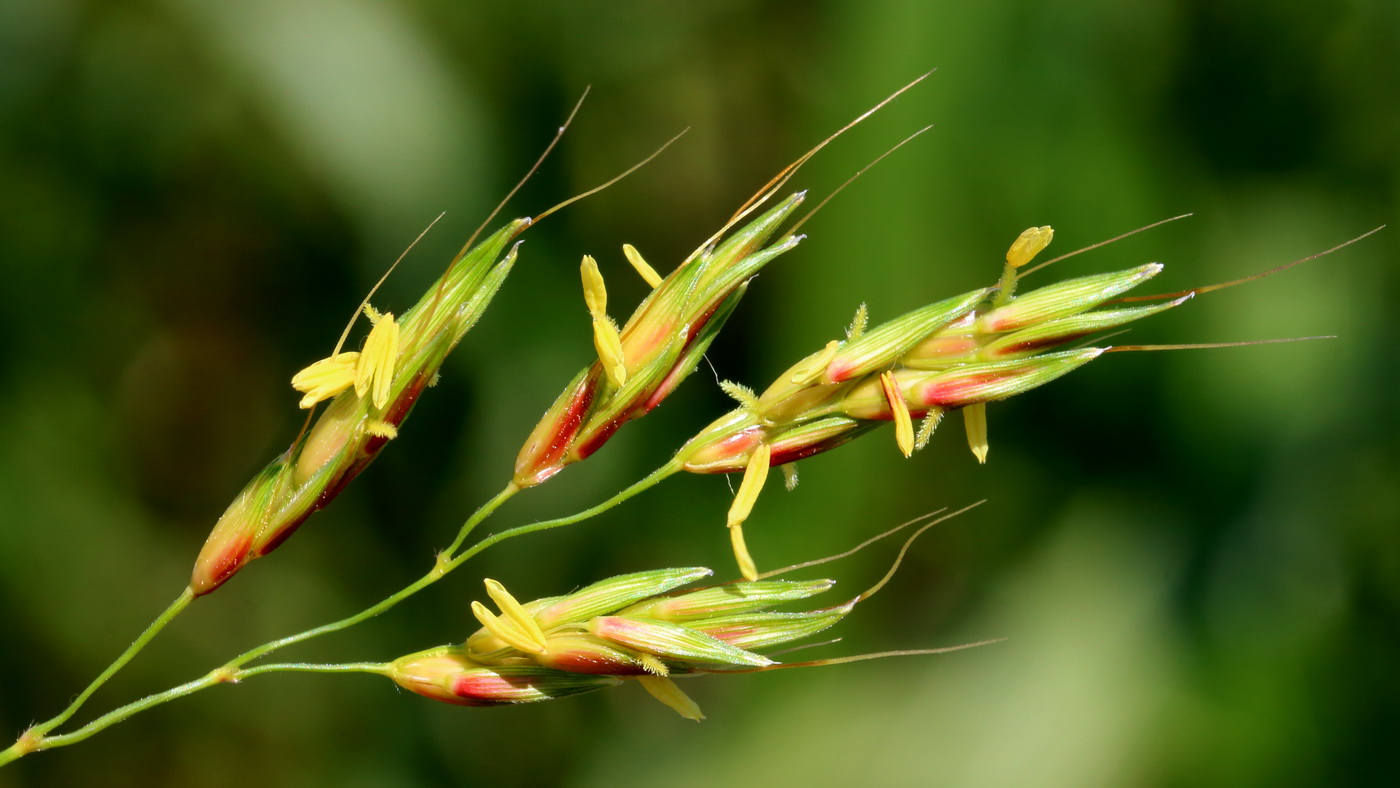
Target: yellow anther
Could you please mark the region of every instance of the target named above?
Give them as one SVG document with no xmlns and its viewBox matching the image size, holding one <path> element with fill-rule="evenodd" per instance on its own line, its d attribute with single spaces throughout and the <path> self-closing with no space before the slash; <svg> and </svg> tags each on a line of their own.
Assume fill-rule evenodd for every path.
<svg viewBox="0 0 1400 788">
<path fill-rule="evenodd" d="M 771 462 L 771 448 L 766 444 L 760 444 L 749 459 L 738 491 L 728 513 L 727 522 L 736 559 L 742 574 L 746 580 L 752 581 L 757 579 L 756 566 L 747 548 L 742 531 L 742 525 L 749 515 L 766 481 Z"/>
<path fill-rule="evenodd" d="M 906 458 L 911 456 L 915 445 L 915 438 L 910 411 L 892 371 L 886 371 L 880 375 L 881 386 L 886 400 L 892 412 L 897 446 Z"/>
<path fill-rule="evenodd" d="M 621 387 L 626 381 L 627 371 L 618 329 L 611 319 L 605 315 L 593 320 L 594 343 L 604 370 L 614 387 Z"/>
<path fill-rule="evenodd" d="M 977 403 L 963 408 L 964 421 L 969 447 L 980 463 L 985 463 L 989 449 L 988 438 L 988 430 L 985 403 Z"/>
<path fill-rule="evenodd" d="M 705 718 L 697 704 L 677 686 L 672 679 L 661 676 L 641 676 L 637 680 L 651 696 L 674 710 L 685 718 L 698 721 Z"/>
<path fill-rule="evenodd" d="M 728 529 L 730 534 L 732 547 L 741 576 L 747 581 L 753 582 L 759 578 L 755 562 L 747 547 L 742 528 L 742 522 L 730 524 Z"/>
<path fill-rule="evenodd" d="M 664 280 L 644 259 L 635 247 L 630 244 L 624 244 L 622 248 L 626 258 L 642 278 L 654 289 Z"/>
<path fill-rule="evenodd" d="M 492 579 L 487 578 L 484 582 L 488 594 L 501 610 L 504 615 L 508 618 L 539 646 L 541 652 L 547 649 L 547 642 L 544 634 L 533 616 L 529 614 L 514 596 L 500 583 Z"/>
<path fill-rule="evenodd" d="M 605 372 L 614 387 L 621 387 L 626 382 L 627 372 L 619 332 L 616 325 L 606 313 L 607 297 L 605 285 L 594 258 L 585 254 L 582 261 L 581 272 L 585 301 L 592 318 L 594 344 Z"/>
<path fill-rule="evenodd" d="M 511 647 L 523 652 L 537 654 L 545 653 L 545 649 L 522 632 L 512 621 L 498 617 L 492 613 L 481 602 L 473 601 L 471 607 L 473 614 L 487 631 Z"/>
<path fill-rule="evenodd" d="M 581 271 L 585 302 L 590 314 L 595 320 L 602 316 L 606 316 L 607 296 L 605 284 L 595 259 L 589 255 L 585 255 L 582 260 Z"/>
<path fill-rule="evenodd" d="M 1053 228 L 1049 226 L 1042 226 L 1029 228 L 1021 233 L 1009 249 L 1006 256 L 1006 263 L 1013 268 L 1022 266 L 1029 262 L 1050 243 L 1053 237 Z"/>
<path fill-rule="evenodd" d="M 354 382 L 356 393 L 363 398 L 367 393 L 376 408 L 383 408 L 388 402 L 397 359 L 400 329 L 392 313 L 379 313 L 366 304 L 365 311 L 373 325 L 358 360 L 355 371 Z"/>
<path fill-rule="evenodd" d="M 839 352 L 841 345 L 840 341 L 832 340 L 820 351 L 796 369 L 793 374 L 790 383 L 798 385 L 807 384 L 817 379 Z"/>
<path fill-rule="evenodd" d="M 754 451 L 747 463 L 744 475 L 737 493 L 728 513 L 728 523 L 730 527 L 743 523 L 748 517 L 765 483 L 770 466 L 771 456 L 771 446 L 761 443 Z"/>
<path fill-rule="evenodd" d="M 296 374 L 291 381 L 292 386 L 305 394 L 298 406 L 304 409 L 312 407 L 318 402 L 336 396 L 354 383 L 356 366 L 360 355 L 358 352 L 347 352 L 313 363 Z"/>
</svg>

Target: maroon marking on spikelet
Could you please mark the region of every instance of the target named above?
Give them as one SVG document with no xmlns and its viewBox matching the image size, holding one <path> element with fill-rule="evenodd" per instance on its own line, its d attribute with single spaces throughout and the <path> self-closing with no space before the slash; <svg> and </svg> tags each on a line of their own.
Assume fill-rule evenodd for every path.
<svg viewBox="0 0 1400 788">
<path fill-rule="evenodd" d="M 596 428 L 587 435 L 586 439 L 573 445 L 571 455 L 571 461 L 580 461 L 590 456 L 605 444 L 620 427 L 624 423 L 630 419 L 629 415 L 623 414 L 608 421 Z"/>
<path fill-rule="evenodd" d="M 241 569 L 244 564 L 251 560 L 249 553 L 254 536 L 250 533 L 236 541 L 229 543 L 211 559 L 198 561 L 191 587 L 197 597 L 211 592 L 219 587 Z"/>
<path fill-rule="evenodd" d="M 1034 352 L 1057 346 L 1087 336 L 1092 332 L 1078 332 L 1072 334 L 1034 340 L 1029 340 L 1012 344 L 998 350 L 998 353 L 1008 355 L 1029 352 Z"/>
<path fill-rule="evenodd" d="M 714 443 L 707 447 L 702 455 L 715 458 L 706 462 L 705 466 L 711 466 L 720 459 L 732 460 L 737 464 L 730 466 L 695 468 L 686 467 L 690 471 L 700 473 L 729 473 L 745 470 L 749 455 L 762 439 L 765 432 L 761 426 L 754 425 Z"/>
<path fill-rule="evenodd" d="M 826 451 L 846 441 L 840 440 L 835 443 L 824 441 L 794 447 L 790 449 L 775 449 L 770 458 L 770 466 L 776 466 L 797 461 Z M 730 472 L 744 471 L 742 467 Z"/>
<path fill-rule="evenodd" d="M 493 673 L 473 672 L 455 677 L 451 683 L 451 691 L 467 705 L 486 706 L 515 702 L 530 698 L 533 693 L 533 677 L 506 677 Z"/>
<path fill-rule="evenodd" d="M 551 435 L 548 444 L 542 452 L 533 447 L 530 465 L 516 469 L 516 482 L 525 486 L 530 486 L 544 481 L 560 471 L 568 463 L 562 461 L 576 437 L 585 417 L 591 410 L 597 393 L 599 382 L 599 369 L 596 364 L 575 392 L 566 409 L 556 421 L 557 427 Z"/>
<path fill-rule="evenodd" d="M 852 377 L 856 369 L 856 366 L 853 361 L 837 359 L 831 362 L 826 369 L 826 376 L 828 381 L 832 383 L 839 383 L 844 382 Z"/>
<path fill-rule="evenodd" d="M 404 422 L 432 377 L 425 372 L 419 372 L 398 398 L 392 403 L 381 419 L 396 428 Z M 355 468 L 355 474 L 359 472 L 390 439 L 383 436 L 370 436 L 361 453 L 365 458 L 359 468 Z"/>
<path fill-rule="evenodd" d="M 977 350 L 980 344 L 973 336 L 951 335 L 951 336 L 935 337 L 925 340 L 914 347 L 910 355 L 922 359 L 964 356 Z"/>
<path fill-rule="evenodd" d="M 991 385 L 1006 381 L 1010 375 L 1003 371 L 967 375 L 944 381 L 933 381 L 918 388 L 918 401 L 927 406 L 958 407 L 979 401 L 984 398 L 980 395 Z"/>
<path fill-rule="evenodd" d="M 273 551 L 289 538 L 309 517 L 324 504 L 318 503 L 299 516 L 284 523 L 270 539 L 262 545 L 253 550 L 252 557 L 262 557 Z"/>
<path fill-rule="evenodd" d="M 758 631 L 757 627 L 749 625 L 729 625 L 710 628 L 704 627 L 696 627 L 701 631 L 715 638 L 726 642 L 730 642 L 755 635 Z"/>
<path fill-rule="evenodd" d="M 675 365 L 663 380 L 637 410 L 634 417 L 643 416 L 659 405 L 684 379 L 694 369 L 684 370 Z M 717 299 L 695 320 L 690 325 L 678 358 L 683 357 L 720 305 L 734 291 L 730 290 Z"/>
<path fill-rule="evenodd" d="M 640 666 L 632 662 L 601 658 L 594 654 L 576 650 L 566 650 L 559 653 L 550 652 L 547 667 L 574 673 L 593 675 L 641 675 L 648 672 Z"/>
</svg>

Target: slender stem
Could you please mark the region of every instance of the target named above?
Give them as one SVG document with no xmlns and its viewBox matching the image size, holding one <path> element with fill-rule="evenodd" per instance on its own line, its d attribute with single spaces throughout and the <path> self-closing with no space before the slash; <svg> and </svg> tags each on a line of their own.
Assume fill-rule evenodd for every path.
<svg viewBox="0 0 1400 788">
<path fill-rule="evenodd" d="M 673 459 L 650 474 L 602 503 L 573 515 L 517 527 L 487 537 L 448 561 L 444 570 L 444 574 L 487 548 L 507 539 L 527 534 L 573 524 L 593 517 L 609 509 L 652 487 L 681 470 L 681 464 Z"/>
<path fill-rule="evenodd" d="M 47 728 L 31 728 L 15 744 L 0 752 L 0 767 L 33 751 L 75 744 L 142 711 L 215 685 L 270 672 L 363 672 L 383 674 L 389 666 L 375 663 L 318 664 L 306 663 L 266 664 L 244 669 L 245 664 L 287 646 L 353 626 L 386 611 L 405 599 L 439 580 L 467 560 L 491 546 L 514 537 L 577 523 L 602 513 L 654 486 L 680 470 L 680 463 L 672 460 L 600 504 L 572 515 L 509 529 L 483 539 L 457 555 L 452 555 L 473 529 L 519 489 L 510 484 L 474 513 L 462 527 L 452 547 L 440 554 L 434 568 L 421 578 L 378 603 L 352 616 L 294 635 L 264 644 L 246 652 L 205 676 L 123 706 L 70 733 L 49 737 L 43 734 L 70 716 L 82 699 L 117 669 L 194 597 L 187 591 L 123 656 L 73 706 Z"/>
<path fill-rule="evenodd" d="M 438 581 L 466 560 L 487 548 L 504 540 L 529 533 L 572 524 L 595 516 L 654 486 L 680 469 L 679 464 L 673 459 L 649 475 L 596 506 L 569 516 L 518 527 L 487 537 L 454 557 L 450 550 L 440 553 L 438 561 L 427 574 L 372 606 L 354 615 L 293 635 L 267 643 L 245 652 L 229 662 L 228 666 L 235 668 L 285 647 L 353 626 L 387 611 L 409 597 Z M 508 487 L 485 505 L 464 524 L 457 543 L 492 511 L 517 491 L 512 485 Z"/>
<path fill-rule="evenodd" d="M 70 719 L 94 693 L 133 658 L 194 599 L 194 592 L 187 587 L 175 601 L 150 624 L 121 655 L 96 678 L 58 715 L 31 728 L 27 735 L 43 735 Z"/>
<path fill-rule="evenodd" d="M 390 669 L 390 665 L 386 663 L 347 663 L 331 664 L 309 663 L 271 663 L 238 670 L 236 676 L 238 680 L 266 673 L 279 672 L 351 673 L 369 673 L 386 676 Z"/>
<path fill-rule="evenodd" d="M 236 682 L 260 674 L 276 672 L 303 672 L 336 673 L 362 672 L 383 675 L 389 670 L 389 665 L 378 663 L 354 663 L 334 664 L 289 663 L 261 665 L 247 670 L 220 668 L 202 677 L 162 692 L 151 695 L 116 709 L 69 733 L 50 737 L 35 735 L 32 730 L 18 742 L 0 753 L 0 767 L 28 753 L 76 744 L 109 727 L 145 710 L 219 684 Z"/>
<path fill-rule="evenodd" d="M 453 542 L 443 553 L 449 557 L 456 553 L 475 527 L 492 514 L 499 506 L 512 497 L 521 489 L 512 481 L 499 493 L 476 510 L 462 526 Z"/>
</svg>

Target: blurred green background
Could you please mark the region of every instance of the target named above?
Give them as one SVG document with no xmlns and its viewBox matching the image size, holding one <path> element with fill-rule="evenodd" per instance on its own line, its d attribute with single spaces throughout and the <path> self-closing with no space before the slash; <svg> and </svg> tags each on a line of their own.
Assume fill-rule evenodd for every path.
<svg viewBox="0 0 1400 788">
<path fill-rule="evenodd" d="M 876 320 L 992 280 L 1007 244 L 1027 225 L 1054 224 L 1056 254 L 1189 210 L 1196 216 L 1060 264 L 1041 280 L 1163 261 L 1157 292 L 1234 278 L 1320 251 L 1396 217 L 1400 164 L 1400 5 L 1390 0 L 1084 0 L 1080 2 L 507 2 L 331 0 L 0 1 L 0 245 L 5 341 L 0 344 L 0 728 L 7 737 L 56 712 L 179 591 L 210 525 L 249 476 L 290 442 L 302 417 L 286 380 L 329 348 L 363 292 L 433 216 L 448 212 L 376 299 L 394 312 L 408 306 L 541 149 L 586 85 L 593 91 L 560 149 L 506 211 L 527 216 L 611 176 L 687 125 L 689 135 L 640 173 L 528 231 L 517 271 L 389 452 L 280 551 L 197 605 L 93 701 L 82 717 L 200 674 L 244 648 L 356 611 L 420 574 L 466 514 L 505 482 L 515 452 L 538 416 L 592 352 L 576 271 L 581 253 L 600 258 L 620 317 L 644 294 L 618 249 L 630 241 L 664 272 L 687 254 L 778 168 L 918 73 L 937 66 L 934 77 L 826 150 L 793 183 L 823 195 L 895 141 L 927 123 L 936 127 L 845 191 L 804 228 L 810 238 L 760 276 L 710 357 L 719 375 L 758 386 L 841 331 L 862 299 Z M 954 417 L 913 461 L 899 458 L 887 430 L 805 463 L 796 492 L 770 487 L 747 531 L 766 566 L 826 556 L 918 513 L 989 498 L 987 505 L 926 535 L 892 585 L 859 609 L 815 656 L 1010 639 L 969 653 L 687 682 L 710 719 L 687 723 L 631 686 L 553 704 L 490 710 L 442 707 L 369 677 L 272 676 L 204 693 L 140 716 L 79 746 L 25 759 L 0 773 L 0 786 L 832 785 L 1251 786 L 1395 784 L 1400 775 L 1400 444 L 1396 410 L 1400 235 L 1392 228 L 1338 254 L 1251 285 L 1210 295 L 1135 327 L 1127 342 L 1209 342 L 1336 334 L 1334 341 L 1186 353 L 1114 354 L 1046 388 L 990 409 L 990 463 L 976 466 Z M 730 494 L 722 477 L 681 477 L 588 524 L 505 544 L 386 617 L 288 656 L 374 661 L 464 637 L 485 575 L 528 597 L 555 594 L 613 573 L 670 565 L 733 566 L 722 525 Z M 677 395 L 590 460 L 502 509 L 493 528 L 576 511 L 638 478 L 729 405 L 704 368 Z M 825 569 L 852 593 L 880 576 L 895 548 L 887 544 Z"/>
</svg>

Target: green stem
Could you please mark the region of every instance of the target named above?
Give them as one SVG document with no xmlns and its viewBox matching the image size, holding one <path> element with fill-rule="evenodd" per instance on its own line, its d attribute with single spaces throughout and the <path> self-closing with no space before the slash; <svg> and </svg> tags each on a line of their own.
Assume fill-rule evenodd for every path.
<svg viewBox="0 0 1400 788">
<path fill-rule="evenodd" d="M 200 678 L 133 702 L 112 711 L 70 733 L 49 737 L 38 734 L 32 729 L 15 744 L 0 753 L 0 767 L 28 753 L 76 744 L 115 724 L 119 723 L 140 712 L 219 684 L 236 682 L 260 674 L 276 672 L 300 672 L 339 673 L 358 672 L 385 675 L 390 668 L 387 664 L 373 663 L 316 664 L 307 663 L 287 663 L 262 665 L 244 670 L 220 668 Z"/>
<path fill-rule="evenodd" d="M 465 561 L 489 547 L 514 537 L 577 523 L 602 513 L 654 486 L 680 470 L 679 462 L 672 460 L 600 504 L 572 515 L 509 529 L 481 540 L 458 555 L 452 555 L 477 525 L 520 489 L 509 485 L 475 512 L 462 527 L 452 546 L 441 554 L 431 571 L 413 583 L 357 614 L 298 634 L 267 643 L 246 652 L 205 676 L 123 706 L 70 733 L 49 737 L 43 734 L 69 717 L 85 698 L 132 656 L 193 598 L 189 590 L 111 667 L 61 717 L 47 723 L 47 728 L 30 728 L 15 744 L 0 752 L 0 767 L 31 752 L 77 743 L 144 710 L 216 685 L 270 672 L 355 672 L 384 673 L 389 666 L 375 663 L 351 663 L 335 665 L 300 663 L 269 664 L 243 668 L 246 663 L 288 646 L 353 626 L 388 610 L 405 599 L 439 580 Z"/>
<path fill-rule="evenodd" d="M 605 501 L 595 506 L 570 516 L 516 527 L 493 535 L 482 540 L 447 562 L 443 574 L 450 571 L 478 553 L 504 540 L 527 534 L 573 524 L 600 514 L 663 481 L 682 469 L 678 460 L 673 459 L 644 478 Z"/>
<path fill-rule="evenodd" d="M 460 528 L 456 538 L 442 554 L 450 557 L 457 551 L 473 530 L 502 504 L 521 490 L 513 481 L 493 498 L 477 509 Z"/>
<path fill-rule="evenodd" d="M 50 719 L 32 727 L 26 735 L 42 736 L 70 719 L 94 693 L 133 658 L 195 598 L 192 590 L 187 587 L 175 601 L 150 624 L 123 653 L 83 690 L 61 713 Z M 0 760 L 0 766 L 6 761 Z"/>
<path fill-rule="evenodd" d="M 231 667 L 238 667 L 282 648 L 351 627 L 385 612 L 404 600 L 441 579 L 466 560 L 487 548 L 506 539 L 534 532 L 576 523 L 604 512 L 659 483 L 680 469 L 680 464 L 673 460 L 600 504 L 570 516 L 518 527 L 487 537 L 458 555 L 453 556 L 450 549 L 439 554 L 438 562 L 427 574 L 395 593 L 355 615 L 259 646 L 240 655 L 227 664 Z M 465 523 L 454 546 L 458 546 L 468 533 L 497 507 L 518 490 L 511 484 L 484 506 Z"/>
</svg>

